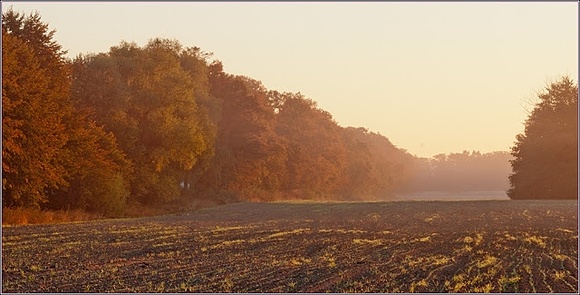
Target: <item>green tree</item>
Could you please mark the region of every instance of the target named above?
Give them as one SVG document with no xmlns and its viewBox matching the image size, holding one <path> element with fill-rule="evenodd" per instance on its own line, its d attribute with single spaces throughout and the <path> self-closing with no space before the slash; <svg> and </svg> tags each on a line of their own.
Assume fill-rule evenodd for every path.
<svg viewBox="0 0 580 295">
<path fill-rule="evenodd" d="M 538 95 L 539 101 L 526 120 L 524 133 L 516 136 L 517 141 L 512 148 L 512 154 L 514 158 L 511 162 L 513 173 L 509 176 L 510 188 L 507 193 L 511 199 L 577 199 L 578 193 L 578 85 L 566 76 L 546 87 L 544 92 Z"/>
</svg>

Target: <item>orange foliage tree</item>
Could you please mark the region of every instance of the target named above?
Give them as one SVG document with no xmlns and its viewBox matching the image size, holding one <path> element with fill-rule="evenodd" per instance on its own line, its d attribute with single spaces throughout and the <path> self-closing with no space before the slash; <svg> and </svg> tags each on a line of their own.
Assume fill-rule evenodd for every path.
<svg viewBox="0 0 580 295">
<path fill-rule="evenodd" d="M 208 171 L 204 175 L 201 181 L 202 187 L 221 198 L 228 199 L 236 198 L 271 200 L 279 188 L 284 171 L 283 162 L 285 155 L 284 145 L 279 136 L 275 132 L 275 113 L 268 100 L 268 92 L 260 82 L 244 76 L 236 76 L 224 73 L 220 62 L 215 62 L 211 66 L 210 75 L 211 97 L 219 102 L 219 114 L 217 118 L 217 132 L 215 156 Z"/>
<path fill-rule="evenodd" d="M 297 198 L 316 199 L 330 199 L 336 197 L 345 180 L 344 173 L 346 166 L 346 152 L 341 133 L 341 128 L 332 118 L 331 114 L 317 107 L 315 102 L 304 97 L 300 94 L 285 93 L 276 121 L 276 132 L 287 141 L 287 154 L 286 167 L 288 175 L 287 180 L 283 186 L 285 193 Z"/>
<path fill-rule="evenodd" d="M 196 48 L 183 48 L 178 41 L 165 39 L 152 39 L 146 46 L 140 47 L 134 44 L 124 42 L 117 46 L 112 47 L 108 53 L 94 54 L 79 57 L 74 61 L 73 82 L 73 96 L 81 109 L 86 110 L 91 118 L 117 137 L 120 146 L 134 166 L 131 182 L 132 197 L 142 203 L 153 204 L 174 200 L 180 197 L 184 186 L 189 186 L 189 174 L 199 162 L 211 157 L 215 130 L 206 107 L 208 98 L 207 64 Z"/>
<path fill-rule="evenodd" d="M 39 13 L 35 13 L 25 16 L 10 10 L 3 14 L 2 22 L 3 78 L 2 88 L 3 116 L 2 122 L 3 126 L 3 173 L 2 186 L 3 205 L 9 207 L 20 206 L 24 207 L 77 208 L 92 210 L 107 214 L 119 214 L 127 196 L 125 173 L 129 166 L 122 153 L 116 148 L 116 139 L 88 120 L 76 108 L 70 97 L 70 70 L 68 61 L 64 57 L 65 51 L 53 40 L 54 30 L 49 32 L 47 24 L 42 23 Z"/>
</svg>

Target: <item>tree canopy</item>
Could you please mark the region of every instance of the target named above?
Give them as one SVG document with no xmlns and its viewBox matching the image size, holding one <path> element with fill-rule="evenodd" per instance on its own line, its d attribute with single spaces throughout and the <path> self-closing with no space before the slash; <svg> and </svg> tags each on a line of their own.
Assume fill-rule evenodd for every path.
<svg viewBox="0 0 580 295">
<path fill-rule="evenodd" d="M 55 65 L 41 60 L 38 50 L 22 36 L 14 32 L 19 30 L 5 26 L 6 22 L 19 29 L 24 25 L 24 17 L 9 10 L 3 17 L 2 31 L 2 134 L 3 204 L 10 206 L 37 206 L 47 201 L 47 190 L 54 189 L 67 185 L 65 178 L 66 171 L 62 161 L 62 149 L 68 140 L 64 119 L 66 112 L 70 110 L 66 104 L 66 92 L 60 90 L 67 87 L 69 81 L 53 79 L 49 72 L 53 72 L 61 65 L 61 72 L 66 70 L 63 64 Z M 58 55 L 58 51 L 47 54 Z"/>
<path fill-rule="evenodd" d="M 512 154 L 515 158 L 511 163 L 513 173 L 509 176 L 510 186 L 508 196 L 513 199 L 576 199 L 578 195 L 578 86 L 569 77 L 565 76 L 558 81 L 546 86 L 545 91 L 538 94 L 539 101 L 526 120 L 524 133 L 516 136 L 517 140 L 512 148 Z"/>
<path fill-rule="evenodd" d="M 70 96 L 70 65 L 63 56 L 65 52 L 53 39 L 54 31 L 49 31 L 47 25 L 42 22 L 39 13 L 33 13 L 27 16 L 8 10 L 2 17 L 2 72 L 3 76 L 2 91 L 2 145 L 3 171 L 2 188 L 3 206 L 66 208 L 79 208 L 97 211 L 107 214 L 116 214 L 122 211 L 124 202 L 128 195 L 126 188 L 126 172 L 131 168 L 123 154 L 117 147 L 116 138 L 86 118 L 83 112 L 76 108 Z"/>
<path fill-rule="evenodd" d="M 195 49 L 183 47 L 178 41 L 165 39 L 153 39 L 144 47 L 125 42 L 111 48 L 109 52 L 95 55 L 80 56 L 73 62 L 73 99 L 78 102 L 79 108 L 87 110 L 90 117 L 116 136 L 122 149 L 134 165 L 131 186 L 132 196 L 145 204 L 168 201 L 179 197 L 181 183 L 185 181 L 186 175 L 212 147 L 214 138 L 213 127 L 203 103 L 208 99 L 207 66 L 203 60 L 199 60 Z"/>
</svg>

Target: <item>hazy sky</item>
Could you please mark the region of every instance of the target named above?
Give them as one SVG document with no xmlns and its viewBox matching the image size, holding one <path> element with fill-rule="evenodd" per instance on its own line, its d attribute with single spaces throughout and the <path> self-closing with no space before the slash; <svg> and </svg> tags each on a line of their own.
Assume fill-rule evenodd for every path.
<svg viewBox="0 0 580 295">
<path fill-rule="evenodd" d="M 384 2 L 374 3 L 334 2 L 307 3 L 303 2 L 272 3 L 203 3 L 195 2 L 153 3 L 149 2 L 117 3 L 106 2 L 94 3 L 21 3 L 4 1 L 3 12 L 12 5 L 15 10 L 26 13 L 37 10 L 50 27 L 57 30 L 55 40 L 69 51 L 71 58 L 79 53 L 104 52 L 123 41 L 134 41 L 142 47 L 151 37 L 177 38 L 184 46 L 197 46 L 222 61 L 226 72 L 248 76 L 261 81 L 268 89 L 301 93 L 317 102 L 320 107 L 330 112 L 341 126 L 362 126 L 386 136 L 397 146 L 419 156 L 429 157 L 436 154 L 472 150 L 482 151 L 509 150 L 517 133 L 523 132 L 527 104 L 547 83 L 567 74 L 576 80 L 578 71 L 578 4 L 573 2 L 563 3 L 440 3 L 419 2 L 405 3 Z"/>
</svg>

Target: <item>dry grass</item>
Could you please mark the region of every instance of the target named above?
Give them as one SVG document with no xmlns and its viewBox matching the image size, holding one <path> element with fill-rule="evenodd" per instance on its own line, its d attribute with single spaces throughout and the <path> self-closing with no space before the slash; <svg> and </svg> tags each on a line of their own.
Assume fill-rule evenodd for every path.
<svg viewBox="0 0 580 295">
<path fill-rule="evenodd" d="M 105 219 L 108 217 L 99 214 L 78 209 L 62 210 L 47 210 L 35 208 L 2 208 L 2 226 L 13 225 L 42 224 L 62 223 L 86 221 Z M 187 204 L 182 201 L 175 202 L 159 206 L 146 206 L 136 202 L 133 202 L 127 205 L 122 217 L 132 218 L 147 217 L 187 212 L 218 205 L 210 200 L 196 200 Z"/>
<path fill-rule="evenodd" d="M 2 208 L 2 225 L 16 225 L 39 224 L 62 223 L 69 222 L 86 221 L 102 219 L 104 218 L 103 216 L 95 213 L 90 213 L 79 209 L 71 210 L 56 210 L 58 211 L 43 210 L 35 208 Z"/>
</svg>

